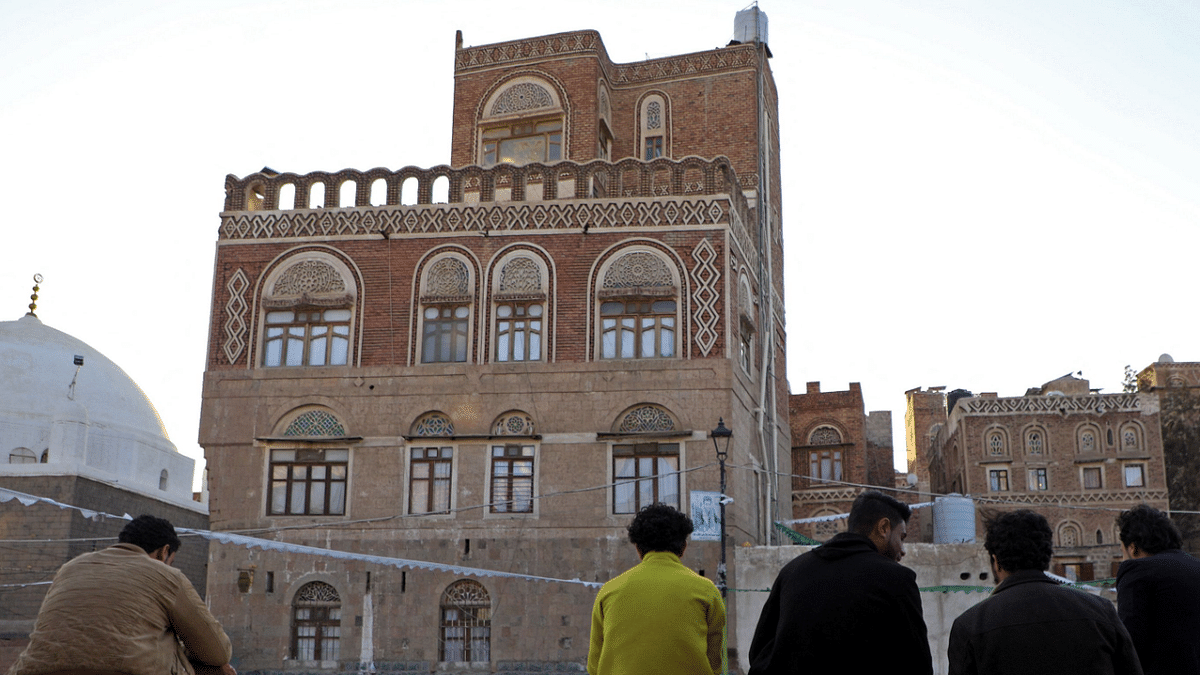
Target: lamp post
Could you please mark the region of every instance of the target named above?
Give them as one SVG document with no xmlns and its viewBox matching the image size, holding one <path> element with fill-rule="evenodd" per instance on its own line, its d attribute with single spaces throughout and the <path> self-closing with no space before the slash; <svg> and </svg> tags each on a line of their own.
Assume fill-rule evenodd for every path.
<svg viewBox="0 0 1200 675">
<path fill-rule="evenodd" d="M 726 572 L 727 568 L 726 549 L 726 517 L 725 513 L 726 501 L 726 483 L 725 464 L 728 453 L 728 445 L 733 432 L 723 424 L 723 418 L 719 418 L 718 426 L 710 433 L 720 466 L 720 489 L 719 512 L 721 531 L 720 547 L 721 551 L 720 562 L 718 568 L 718 584 L 723 600 L 727 598 L 727 591 Z"/>
</svg>

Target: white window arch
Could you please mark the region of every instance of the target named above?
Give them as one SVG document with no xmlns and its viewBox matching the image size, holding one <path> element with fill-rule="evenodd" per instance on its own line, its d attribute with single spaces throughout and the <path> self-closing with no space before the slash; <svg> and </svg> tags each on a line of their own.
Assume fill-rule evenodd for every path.
<svg viewBox="0 0 1200 675">
<path fill-rule="evenodd" d="M 337 590 L 330 584 L 314 580 L 300 588 L 293 601 L 292 642 L 292 657 L 300 661 L 337 661 L 340 655 L 341 600 Z"/>
<path fill-rule="evenodd" d="M 597 303 L 597 357 L 601 359 L 629 359 L 674 358 L 679 355 L 681 313 L 679 292 L 680 286 L 675 267 L 665 256 L 654 250 L 638 247 L 613 255 L 600 270 Z"/>
<path fill-rule="evenodd" d="M 547 267 L 541 257 L 529 251 L 522 250 L 505 255 L 494 267 L 492 282 L 494 357 L 495 362 L 546 361 L 547 339 L 547 290 L 549 282 Z"/>
<path fill-rule="evenodd" d="M 666 97 L 659 93 L 652 93 L 642 98 L 639 107 L 638 125 L 639 151 L 639 158 L 645 161 L 649 161 L 660 157 L 671 157 L 669 138 L 670 124 L 670 113 Z"/>
<path fill-rule="evenodd" d="M 470 361 L 470 344 L 474 305 L 474 266 L 459 254 L 447 253 L 431 259 L 421 272 L 420 313 L 418 330 L 420 335 L 419 362 L 424 363 L 461 363 Z"/>
<path fill-rule="evenodd" d="M 261 365 L 265 367 L 344 366 L 351 363 L 351 350 L 357 289 L 349 267 L 334 256 L 319 252 L 304 252 L 291 257 L 271 272 L 263 285 Z"/>
<path fill-rule="evenodd" d="M 564 136 L 565 118 L 563 104 L 556 87 L 545 79 L 534 76 L 522 76 L 506 82 L 495 90 L 484 103 L 479 128 L 478 162 L 486 167 L 504 163 L 520 165 L 535 162 L 550 162 L 565 159 Z"/>
</svg>

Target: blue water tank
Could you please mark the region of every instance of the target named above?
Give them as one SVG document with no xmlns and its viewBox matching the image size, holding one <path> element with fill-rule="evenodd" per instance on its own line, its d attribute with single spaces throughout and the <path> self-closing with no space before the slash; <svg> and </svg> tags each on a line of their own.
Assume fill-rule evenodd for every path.
<svg viewBox="0 0 1200 675">
<path fill-rule="evenodd" d="M 954 493 L 948 496 L 936 498 L 933 507 L 934 538 L 932 542 L 936 544 L 963 543 L 975 543 L 976 535 L 976 519 L 974 503 L 972 499 Z"/>
</svg>

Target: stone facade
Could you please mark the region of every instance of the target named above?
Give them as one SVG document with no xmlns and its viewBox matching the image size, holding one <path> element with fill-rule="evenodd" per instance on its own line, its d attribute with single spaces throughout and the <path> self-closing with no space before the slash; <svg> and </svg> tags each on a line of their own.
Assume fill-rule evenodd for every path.
<svg viewBox="0 0 1200 675">
<path fill-rule="evenodd" d="M 909 455 L 927 459 L 921 470 L 927 471 L 933 494 L 957 493 L 972 496 L 980 513 L 975 531 L 982 533 L 982 521 L 988 510 L 1030 508 L 1043 514 L 1055 530 L 1055 572 L 1084 581 L 1112 577 L 1122 556 L 1114 520 L 1118 512 L 1143 502 L 1164 510 L 1168 504 L 1158 397 L 1142 393 L 1092 394 L 1087 380 L 1068 376 L 1029 390 L 1025 396 L 1010 397 L 955 391 L 948 396 L 953 406 L 943 425 L 936 424 L 937 412 L 927 403 L 941 397 L 941 392 L 909 391 L 910 443 L 933 431 L 933 437 L 924 453 L 910 445 Z"/>
<path fill-rule="evenodd" d="M 346 670 L 535 672 L 580 669 L 586 657 L 593 588 L 637 562 L 624 530 L 637 506 L 656 498 L 688 509 L 692 490 L 717 491 L 719 483 L 710 431 L 722 418 L 730 429 L 727 526 L 731 546 L 776 541 L 773 521 L 786 515 L 785 481 L 770 478 L 789 458 L 778 160 L 774 88 L 762 45 L 743 45 L 626 66 L 610 63 L 595 32 L 583 31 L 457 50 L 451 166 L 229 177 L 219 231 L 200 435 L 208 463 L 211 529 L 246 531 L 277 542 L 563 580 L 536 582 L 214 544 L 208 576 L 210 605 L 233 639 L 240 672 Z M 721 552 L 716 542 L 695 541 L 684 562 L 715 580 Z M 759 143 L 758 88 L 768 129 Z"/>
<path fill-rule="evenodd" d="M 1156 396 L 1159 402 L 1162 439 L 1172 520 L 1179 527 L 1184 538 L 1184 549 L 1193 555 L 1200 555 L 1200 516 L 1196 515 L 1200 508 L 1200 362 L 1174 362 L 1169 355 L 1163 355 L 1160 360 L 1143 369 L 1136 379 L 1139 394 Z"/>
<path fill-rule="evenodd" d="M 820 382 L 809 382 L 804 394 L 792 394 L 789 398 L 789 417 L 792 441 L 792 518 L 801 519 L 848 513 L 854 499 L 865 485 L 892 488 L 897 484 L 892 459 L 891 413 L 885 410 L 866 413 L 860 383 L 850 383 L 848 391 L 820 392 Z M 845 528 L 845 519 L 802 524 L 793 529 L 822 542 Z"/>
</svg>

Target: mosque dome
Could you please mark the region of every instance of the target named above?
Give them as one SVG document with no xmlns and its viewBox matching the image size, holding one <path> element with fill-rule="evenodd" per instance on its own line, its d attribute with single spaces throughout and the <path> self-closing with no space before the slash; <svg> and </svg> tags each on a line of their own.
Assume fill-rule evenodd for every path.
<svg viewBox="0 0 1200 675">
<path fill-rule="evenodd" d="M 116 364 L 81 340 L 43 324 L 36 316 L 28 314 L 17 321 L 0 322 L 0 383 L 0 415 L 15 415 L 30 421 L 41 417 L 81 423 L 114 431 L 130 431 L 161 447 L 164 443 L 174 450 L 162 421 L 153 405 L 136 383 Z M 76 366 L 76 357 L 83 357 L 83 367 Z"/>
</svg>

